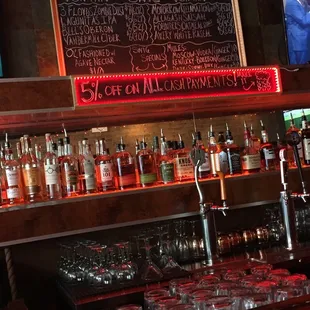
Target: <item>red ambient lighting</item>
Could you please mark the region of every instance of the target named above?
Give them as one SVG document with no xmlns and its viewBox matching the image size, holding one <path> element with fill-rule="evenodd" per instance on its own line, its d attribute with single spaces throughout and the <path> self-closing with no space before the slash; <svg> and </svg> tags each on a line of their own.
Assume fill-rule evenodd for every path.
<svg viewBox="0 0 310 310">
<path fill-rule="evenodd" d="M 97 76 L 82 76 L 74 77 L 74 82 L 76 97 L 76 105 L 83 106 L 112 104 L 155 101 L 205 98 L 216 97 L 222 97 L 242 95 L 257 95 L 264 94 L 281 93 L 282 90 L 280 78 L 280 71 L 278 67 L 273 66 L 271 67 L 252 67 L 197 71 L 167 72 L 163 72 L 136 74 L 113 74 Z"/>
</svg>

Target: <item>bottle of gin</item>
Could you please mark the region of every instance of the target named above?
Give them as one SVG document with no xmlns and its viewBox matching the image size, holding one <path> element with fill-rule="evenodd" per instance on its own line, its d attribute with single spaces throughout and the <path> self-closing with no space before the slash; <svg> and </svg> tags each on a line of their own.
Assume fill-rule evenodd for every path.
<svg viewBox="0 0 310 310">
<path fill-rule="evenodd" d="M 234 143 L 234 140 L 231 132 L 227 123 L 226 124 L 226 145 L 227 155 L 229 170 L 229 174 L 231 175 L 240 174 L 242 173 L 242 169 L 240 153 L 240 149 L 238 145 Z"/>
<path fill-rule="evenodd" d="M 205 161 L 198 169 L 198 178 L 203 179 L 210 177 L 210 169 L 209 153 L 207 147 L 206 149 L 202 140 L 201 133 L 200 131 L 196 131 L 195 134 L 193 138 L 194 138 L 196 143 L 196 147 L 204 151 L 205 153 Z"/>
<path fill-rule="evenodd" d="M 97 192 L 97 184 L 95 166 L 95 161 L 92 154 L 89 143 L 87 138 L 82 139 L 82 152 L 83 152 L 80 157 L 79 166 L 80 193 L 84 194 L 88 194 L 95 193 Z"/>
<path fill-rule="evenodd" d="M 266 171 L 275 170 L 277 165 L 275 152 L 274 149 L 273 145 L 269 142 L 268 134 L 266 130 L 262 120 L 260 121 L 261 125 L 261 139 L 262 137 L 260 149 L 261 157 L 261 168 Z"/>
<path fill-rule="evenodd" d="M 58 158 L 57 156 L 52 149 L 52 141 L 51 136 L 49 133 L 45 134 L 46 146 L 47 151 L 44 158 L 44 168 L 45 178 L 47 197 L 49 199 L 59 199 L 62 197 L 62 193 L 60 175 L 60 171 L 59 167 Z"/>
<path fill-rule="evenodd" d="M 64 197 L 74 197 L 78 195 L 80 191 L 79 188 L 79 179 L 78 160 L 73 154 L 69 136 L 65 136 L 64 141 L 64 155 L 61 161 L 61 171 L 62 191 Z"/>
<path fill-rule="evenodd" d="M 261 167 L 260 153 L 254 145 L 254 143 L 251 137 L 251 134 L 247 126 L 246 122 L 244 122 L 244 141 L 245 147 L 242 156 L 242 167 L 244 172 L 251 173 L 259 172 Z"/>
<path fill-rule="evenodd" d="M 41 179 L 40 168 L 42 168 L 38 160 L 32 150 L 31 145 L 31 141 L 28 135 L 23 136 L 24 152 L 21 159 L 22 174 L 24 187 L 25 201 L 29 202 L 33 202 L 42 201 L 43 197 L 42 196 L 42 190 Z"/>
<path fill-rule="evenodd" d="M 304 163 L 306 165 L 310 165 L 310 128 L 308 128 L 308 122 L 303 109 L 302 112 L 302 125 L 301 134 L 302 144 Z"/>
<path fill-rule="evenodd" d="M 136 156 L 139 174 L 140 176 L 140 182 L 143 187 L 150 186 L 156 184 L 157 180 L 157 172 L 154 154 L 151 150 L 147 148 L 147 145 L 144 137 L 143 140 L 140 144 L 140 150 Z"/>
<path fill-rule="evenodd" d="M 126 146 L 124 143 L 122 136 L 121 139 L 120 144 L 118 144 L 119 152 L 115 153 L 114 157 L 116 170 L 117 174 L 117 181 L 119 188 L 123 190 L 123 189 L 132 188 L 136 187 L 136 179 L 135 164 L 133 156 L 128 152 L 125 150 Z"/>
<path fill-rule="evenodd" d="M 8 135 L 6 133 L 5 138 L 5 146 L 4 144 L 5 152 L 5 157 L 4 168 L 6 183 L 6 187 L 7 199 L 9 204 L 15 204 L 23 202 L 23 189 L 21 169 L 20 164 L 14 157 L 11 145 L 8 139 Z"/>
<path fill-rule="evenodd" d="M 162 182 L 162 183 L 166 184 L 175 182 L 175 166 L 173 158 L 169 155 L 168 146 L 164 135 L 162 129 L 161 132 L 161 152 L 160 150 L 161 155 L 159 159 L 159 168 L 160 178 Z"/>
<path fill-rule="evenodd" d="M 105 140 L 101 139 L 97 142 L 99 142 L 99 155 L 96 157 L 95 162 L 96 167 L 97 181 L 98 191 L 101 192 L 115 189 L 115 178 L 114 167 L 112 158 L 107 152 L 105 141 Z"/>
<path fill-rule="evenodd" d="M 190 156 L 190 150 L 186 148 L 182 139 L 182 137 L 179 133 L 179 137 L 178 148 L 171 153 L 174 157 L 175 163 L 175 171 L 176 181 L 180 181 L 178 182 L 193 180 L 194 178 L 194 169 Z"/>
</svg>

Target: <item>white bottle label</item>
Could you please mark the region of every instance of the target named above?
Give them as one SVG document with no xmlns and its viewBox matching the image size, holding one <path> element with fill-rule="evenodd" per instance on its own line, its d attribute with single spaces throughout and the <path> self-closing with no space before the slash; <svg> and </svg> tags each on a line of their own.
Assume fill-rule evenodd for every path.
<svg viewBox="0 0 310 310">
<path fill-rule="evenodd" d="M 305 160 L 310 160 L 310 139 L 305 138 L 303 141 L 304 152 L 305 156 Z"/>
<path fill-rule="evenodd" d="M 273 149 L 265 149 L 263 150 L 264 154 L 265 160 L 271 160 L 275 159 L 275 153 Z"/>
<path fill-rule="evenodd" d="M 18 171 L 16 170 L 6 170 L 6 174 L 7 182 L 9 187 L 12 186 L 18 186 Z"/>
<path fill-rule="evenodd" d="M 255 154 L 251 155 L 246 155 L 242 157 L 242 167 L 244 170 L 248 170 L 259 169 L 261 164 L 260 161 L 260 154 Z"/>
<path fill-rule="evenodd" d="M 45 177 L 46 185 L 54 185 L 59 183 L 59 169 L 58 165 L 44 165 L 45 171 Z"/>
<path fill-rule="evenodd" d="M 100 170 L 101 182 L 103 183 L 107 182 L 111 182 L 113 179 L 113 164 L 111 163 L 102 164 L 104 163 L 100 164 Z"/>
<path fill-rule="evenodd" d="M 176 158 L 176 174 L 178 178 L 193 178 L 194 176 L 194 170 L 193 166 L 189 157 L 183 157 L 181 158 Z"/>
<path fill-rule="evenodd" d="M 298 153 L 300 158 L 303 158 L 303 156 L 302 143 L 301 142 L 297 145 Z"/>
<path fill-rule="evenodd" d="M 96 185 L 95 168 L 94 163 L 91 161 L 85 161 L 84 164 L 85 180 L 86 186 L 86 190 L 92 190 L 96 189 L 97 183 Z"/>
<path fill-rule="evenodd" d="M 8 188 L 7 191 L 7 197 L 8 199 L 21 198 L 21 196 L 19 188 Z"/>
<path fill-rule="evenodd" d="M 211 170 L 210 165 L 209 155 L 206 151 L 205 154 L 205 162 L 199 167 L 199 171 L 202 172 L 206 172 L 204 171 L 210 172 L 210 168 Z"/>
</svg>

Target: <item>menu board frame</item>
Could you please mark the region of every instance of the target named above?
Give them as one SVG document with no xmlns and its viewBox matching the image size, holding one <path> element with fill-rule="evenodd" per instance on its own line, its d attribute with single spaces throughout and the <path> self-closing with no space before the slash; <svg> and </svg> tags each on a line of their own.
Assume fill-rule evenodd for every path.
<svg viewBox="0 0 310 310">
<path fill-rule="evenodd" d="M 50 0 L 52 15 L 54 31 L 56 46 L 56 50 L 58 63 L 59 73 L 62 77 L 68 75 L 67 70 L 65 64 L 64 52 L 62 40 L 60 22 L 59 17 L 59 13 L 57 0 Z M 239 4 L 239 0 L 231 0 L 234 21 L 236 38 L 238 49 L 239 58 L 241 67 L 247 66 L 247 62 L 244 42 L 242 26 L 240 12 Z M 120 72 L 114 72 L 117 73 L 122 73 Z"/>
</svg>

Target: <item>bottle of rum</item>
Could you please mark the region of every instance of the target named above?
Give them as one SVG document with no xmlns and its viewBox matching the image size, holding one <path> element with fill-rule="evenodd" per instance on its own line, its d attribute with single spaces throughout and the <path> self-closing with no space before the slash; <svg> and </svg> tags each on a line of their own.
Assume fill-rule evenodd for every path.
<svg viewBox="0 0 310 310">
<path fill-rule="evenodd" d="M 302 128 L 301 132 L 302 144 L 303 153 L 304 163 L 306 165 L 310 165 L 310 130 L 308 127 L 308 122 L 304 112 L 304 110 L 302 110 Z"/>
<path fill-rule="evenodd" d="M 262 137 L 260 150 L 261 156 L 261 166 L 262 170 L 268 171 L 272 170 L 276 170 L 277 163 L 276 158 L 276 157 L 273 145 L 269 142 L 269 137 L 262 120 L 260 120 L 261 126 L 261 139 Z"/>
<path fill-rule="evenodd" d="M 123 141 L 123 139 L 121 136 L 121 140 L 119 146 L 118 144 L 119 152 L 115 153 L 114 157 L 116 170 L 117 174 L 117 182 L 120 189 L 132 188 L 136 187 L 137 180 L 136 179 L 135 164 L 133 156 L 128 152 L 125 149 L 126 146 Z"/>
<path fill-rule="evenodd" d="M 4 168 L 6 180 L 6 187 L 7 199 L 9 204 L 17 204 L 23 202 L 23 190 L 22 177 L 20 163 L 16 160 L 15 160 L 10 142 L 8 140 L 8 136 L 6 133 L 5 143 L 4 148 L 5 146 L 5 157 Z"/>
<path fill-rule="evenodd" d="M 40 167 L 40 163 L 33 152 L 31 146 L 31 141 L 28 135 L 23 136 L 24 146 L 25 149 L 21 159 L 22 174 L 24 187 L 25 201 L 29 202 L 33 202 L 42 201 L 43 197 L 42 195 L 42 191 Z M 42 169 L 43 171 L 43 166 Z"/>
<path fill-rule="evenodd" d="M 198 178 L 203 179 L 210 177 L 210 170 L 211 170 L 210 166 L 209 153 L 207 147 L 206 149 L 202 140 L 201 133 L 200 131 L 197 131 L 193 137 L 193 141 L 195 140 L 196 147 L 203 150 L 205 153 L 205 161 L 198 169 Z"/>
<path fill-rule="evenodd" d="M 78 195 L 80 191 L 79 186 L 79 175 L 78 160 L 73 154 L 69 136 L 65 136 L 64 141 L 64 155 L 61 161 L 61 171 L 62 191 L 64 197 L 74 197 Z"/>
<path fill-rule="evenodd" d="M 107 152 L 105 141 L 105 140 L 101 139 L 97 142 L 99 142 L 99 155 L 96 157 L 95 162 L 96 168 L 97 180 L 98 192 L 102 192 L 115 189 L 115 175 L 113 161 L 112 156 L 110 156 Z"/>
<path fill-rule="evenodd" d="M 226 146 L 228 163 L 229 169 L 229 173 L 230 175 L 241 174 L 242 172 L 242 167 L 241 163 L 240 150 L 239 146 L 234 143 L 234 140 L 231 132 L 227 123 L 226 124 Z"/>
<path fill-rule="evenodd" d="M 246 124 L 246 122 L 244 122 L 244 139 L 245 147 L 242 156 L 242 167 L 244 172 L 251 173 L 259 172 L 261 167 L 260 168 L 261 164 L 260 153 L 254 146 L 254 143 L 251 137 L 251 134 Z"/>
<path fill-rule="evenodd" d="M 219 132 L 218 141 L 218 145 L 220 149 L 219 157 L 220 165 L 220 171 L 224 173 L 224 175 L 228 173 L 229 169 L 227 152 L 226 145 L 226 141 L 224 136 L 224 132 Z"/>
<path fill-rule="evenodd" d="M 164 135 L 162 129 L 161 132 L 161 155 L 159 159 L 159 168 L 160 178 L 163 183 L 166 184 L 175 182 L 175 166 L 173 158 L 169 155 L 168 154 L 168 146 Z"/>
<path fill-rule="evenodd" d="M 176 181 L 180 181 L 178 182 L 193 180 L 194 178 L 194 169 L 190 156 L 190 150 L 185 148 L 185 147 L 184 143 L 180 134 L 179 135 L 179 141 L 177 145 L 179 147 L 171 153 L 174 155 L 176 174 L 175 172 L 176 177 Z"/>
<path fill-rule="evenodd" d="M 260 145 L 261 141 L 260 140 L 255 134 L 253 129 L 253 125 L 251 124 L 250 130 L 250 134 L 253 144 L 253 146 L 259 153 L 260 149 Z"/>
<path fill-rule="evenodd" d="M 211 173 L 213 177 L 217 177 L 217 171 L 221 170 L 220 169 L 220 159 L 219 155 L 221 151 L 221 150 L 216 141 L 215 135 L 213 131 L 213 127 L 211 124 L 209 134 L 209 150 L 211 166 Z"/>
<path fill-rule="evenodd" d="M 157 180 L 157 171 L 154 154 L 151 150 L 147 148 L 147 145 L 144 137 L 143 140 L 140 144 L 140 150 L 137 155 L 136 157 L 140 178 L 140 182 L 143 187 L 150 186 L 156 184 Z"/>
</svg>

